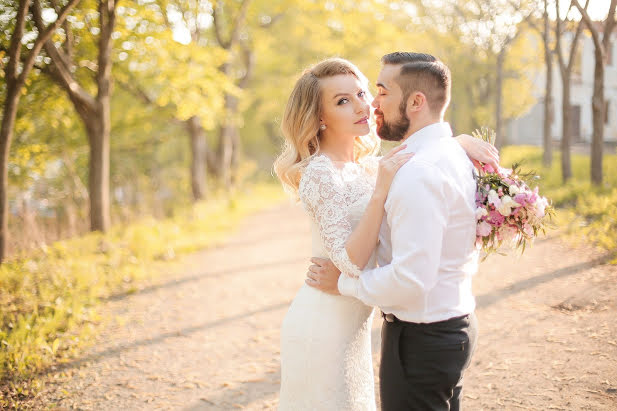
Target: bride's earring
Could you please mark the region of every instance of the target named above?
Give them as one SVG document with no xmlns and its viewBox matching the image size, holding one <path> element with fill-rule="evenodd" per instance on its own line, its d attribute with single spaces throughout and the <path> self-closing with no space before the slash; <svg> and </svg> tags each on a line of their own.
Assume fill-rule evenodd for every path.
<svg viewBox="0 0 617 411">
<path fill-rule="evenodd" d="M 320 130 L 322 130 L 322 131 L 326 129 L 326 125 L 325 124 L 321 124 L 320 126 Z"/>
</svg>

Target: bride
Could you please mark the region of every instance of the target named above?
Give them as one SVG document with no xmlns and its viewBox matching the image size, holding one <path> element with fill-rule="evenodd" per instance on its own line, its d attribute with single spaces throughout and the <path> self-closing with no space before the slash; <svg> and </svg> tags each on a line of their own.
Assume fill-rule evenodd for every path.
<svg viewBox="0 0 617 411">
<path fill-rule="evenodd" d="M 285 188 L 297 195 L 312 220 L 312 256 L 329 258 L 344 275 L 359 276 L 363 268 L 376 266 L 374 252 L 384 212 L 384 205 L 391 182 L 397 170 L 413 155 L 400 153 L 404 145 L 397 147 L 381 158 L 376 157 L 381 141 L 371 129 L 368 85 L 365 76 L 351 63 L 341 58 L 331 58 L 323 61 L 304 71 L 296 83 L 287 103 L 282 123 L 286 146 L 273 167 Z M 327 294 L 304 284 L 292 302 L 283 322 L 281 332 L 281 384 L 279 410 L 375 410 L 374 386 L 370 334 L 373 308 L 353 298 Z M 471 158 L 493 163 L 492 146 L 466 135 L 455 137 Z"/>
</svg>

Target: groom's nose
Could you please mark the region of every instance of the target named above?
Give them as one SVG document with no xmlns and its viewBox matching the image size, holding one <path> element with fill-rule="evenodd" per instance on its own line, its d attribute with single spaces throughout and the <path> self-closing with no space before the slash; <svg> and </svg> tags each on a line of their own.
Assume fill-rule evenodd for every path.
<svg viewBox="0 0 617 411">
<path fill-rule="evenodd" d="M 372 107 L 377 109 L 378 107 L 379 109 L 379 105 L 377 97 L 375 97 L 372 102 L 371 105 Z"/>
</svg>

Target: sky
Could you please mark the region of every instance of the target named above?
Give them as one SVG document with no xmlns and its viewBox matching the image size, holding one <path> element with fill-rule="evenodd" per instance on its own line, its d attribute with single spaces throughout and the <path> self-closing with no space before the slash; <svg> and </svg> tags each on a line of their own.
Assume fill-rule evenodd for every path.
<svg viewBox="0 0 617 411">
<path fill-rule="evenodd" d="M 181 43 L 186 44 L 190 43 L 191 39 L 189 30 L 181 22 L 181 14 L 172 12 L 169 17 L 170 21 L 175 24 L 174 32 L 173 36 L 175 40 Z M 610 0 L 589 0 L 588 13 L 593 20 L 603 20 L 607 15 L 610 3 Z M 568 9 L 570 2 L 569 0 L 561 0 L 560 2 L 561 18 L 565 14 Z M 570 13 L 569 17 L 579 19 L 580 15 L 576 9 Z M 211 21 L 199 22 L 206 26 L 210 25 Z M 583 6 L 585 1 L 586 0 L 578 0 Z M 553 11 L 551 18 L 554 18 L 555 16 Z"/>
<path fill-rule="evenodd" d="M 593 20 L 603 20 L 606 18 L 610 4 L 610 0 L 589 0 L 588 13 Z M 561 17 L 567 10 L 570 2 L 567 0 L 560 0 Z M 579 0 L 581 6 L 584 6 L 585 0 Z M 571 16 L 580 16 L 580 14 L 576 13 L 572 13 Z"/>
</svg>

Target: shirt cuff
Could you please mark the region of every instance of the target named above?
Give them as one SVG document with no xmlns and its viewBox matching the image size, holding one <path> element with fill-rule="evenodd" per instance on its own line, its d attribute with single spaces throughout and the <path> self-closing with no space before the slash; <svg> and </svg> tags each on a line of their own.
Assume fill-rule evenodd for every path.
<svg viewBox="0 0 617 411">
<path fill-rule="evenodd" d="M 338 289 L 341 295 L 353 297 L 357 297 L 358 292 L 358 288 L 360 279 L 358 278 L 350 277 L 346 275 L 340 275 L 338 282 Z"/>
</svg>

